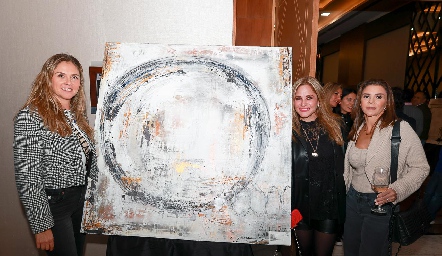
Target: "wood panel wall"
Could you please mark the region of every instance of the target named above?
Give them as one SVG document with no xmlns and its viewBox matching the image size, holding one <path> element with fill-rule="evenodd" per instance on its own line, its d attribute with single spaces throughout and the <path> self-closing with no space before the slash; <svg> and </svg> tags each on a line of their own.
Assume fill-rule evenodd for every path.
<svg viewBox="0 0 442 256">
<path fill-rule="evenodd" d="M 317 40 L 318 32 L 319 0 L 235 0 L 234 5 L 234 45 L 253 46 L 267 46 L 292 47 L 292 78 L 294 82 L 297 79 L 309 75 L 314 77 L 316 66 Z"/>
<path fill-rule="evenodd" d="M 273 22 L 273 0 L 235 0 L 234 7 L 234 45 L 243 46 L 272 46 Z"/>
</svg>

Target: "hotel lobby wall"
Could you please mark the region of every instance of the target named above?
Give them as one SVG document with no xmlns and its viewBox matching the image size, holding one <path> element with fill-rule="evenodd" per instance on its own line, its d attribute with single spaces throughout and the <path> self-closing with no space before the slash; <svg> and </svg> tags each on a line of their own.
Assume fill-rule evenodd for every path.
<svg viewBox="0 0 442 256">
<path fill-rule="evenodd" d="M 338 81 L 339 56 L 339 52 L 335 52 L 324 57 L 323 60 L 323 64 L 324 68 L 322 76 L 322 81 L 324 84 L 328 82 L 333 82 Z"/>
<path fill-rule="evenodd" d="M 349 32 L 322 48 L 322 76 L 321 80 L 323 83 L 330 82 L 338 82 L 350 87 L 355 88 L 360 81 L 371 78 L 383 78 L 393 86 L 398 86 L 403 88 L 404 83 L 408 44 L 408 27 L 406 26 L 400 28 L 367 40 L 365 38 L 365 26 L 363 25 Z"/>
<path fill-rule="evenodd" d="M 321 67 L 319 74 L 323 74 L 319 78 L 324 82 L 329 82 L 330 76 L 326 76 L 327 73 L 338 72 L 338 78 L 333 82 L 338 82 L 348 86 L 356 88 L 357 83 L 368 78 L 382 78 L 397 86 L 403 87 L 404 85 L 408 44 L 408 38 L 411 16 L 415 7 L 413 3 L 404 6 L 394 11 L 368 23 L 363 24 L 343 34 L 339 37 L 318 47 L 321 57 Z M 340 56 L 338 64 L 332 62 L 333 66 L 329 65 L 330 61 L 325 60 L 336 53 Z"/>
<path fill-rule="evenodd" d="M 404 87 L 406 64 L 408 53 L 408 47 L 409 27 L 406 26 L 366 41 L 365 48 L 364 73 L 364 80 L 372 78 L 380 78 L 385 80 L 392 86 L 398 86 L 402 88 Z"/>
</svg>

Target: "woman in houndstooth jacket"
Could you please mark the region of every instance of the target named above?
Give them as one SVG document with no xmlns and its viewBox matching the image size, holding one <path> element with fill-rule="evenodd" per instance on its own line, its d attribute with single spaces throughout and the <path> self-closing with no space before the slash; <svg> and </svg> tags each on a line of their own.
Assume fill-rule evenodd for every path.
<svg viewBox="0 0 442 256">
<path fill-rule="evenodd" d="M 85 235 L 80 233 L 80 227 L 84 198 L 85 187 L 88 174 L 92 178 L 96 177 L 96 167 L 95 152 L 92 141 L 93 131 L 87 122 L 85 101 L 83 72 L 80 62 L 74 57 L 67 54 L 56 54 L 46 61 L 33 83 L 30 95 L 24 105 L 15 118 L 14 123 L 14 160 L 16 180 L 16 184 L 20 199 L 24 207 L 31 230 L 35 235 L 37 248 L 47 251 L 48 255 L 82 255 Z"/>
</svg>

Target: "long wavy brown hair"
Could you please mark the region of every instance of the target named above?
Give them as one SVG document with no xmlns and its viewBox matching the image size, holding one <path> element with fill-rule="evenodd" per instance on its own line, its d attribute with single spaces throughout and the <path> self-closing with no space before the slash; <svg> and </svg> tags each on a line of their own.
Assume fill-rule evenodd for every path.
<svg viewBox="0 0 442 256">
<path fill-rule="evenodd" d="M 342 136 L 341 129 L 341 120 L 339 116 L 335 114 L 333 114 L 328 102 L 330 100 L 326 98 L 324 89 L 318 80 L 312 77 L 304 77 L 297 80 L 293 85 L 293 98 L 299 86 L 304 85 L 309 85 L 314 91 L 318 98 L 319 106 L 316 113 L 317 117 L 317 121 L 320 126 L 325 129 L 331 141 L 335 142 L 339 145 L 343 145 L 344 143 Z M 293 103 L 293 130 L 297 135 L 302 136 L 300 126 L 300 118 L 295 109 L 295 105 Z M 293 136 L 293 140 L 297 139 Z"/>
<path fill-rule="evenodd" d="M 59 102 L 56 98 L 52 89 L 52 78 L 54 74 L 54 71 L 58 64 L 62 62 L 70 62 L 78 68 L 80 76 L 80 85 L 78 93 L 70 100 L 70 111 L 75 117 L 77 125 L 88 135 L 90 139 L 93 139 L 93 130 L 88 123 L 87 116 L 85 99 L 83 70 L 79 61 L 71 55 L 62 53 L 60 54 L 56 54 L 49 58 L 43 65 L 41 70 L 33 82 L 30 94 L 22 109 L 28 107 L 31 111 L 39 114 L 43 121 L 45 126 L 51 131 L 59 134 L 64 137 L 72 134 L 72 130 L 64 113 L 64 110 Z"/>
<path fill-rule="evenodd" d="M 378 120 L 380 123 L 379 127 L 382 129 L 390 125 L 393 125 L 397 118 L 395 111 L 395 106 L 393 93 L 391 87 L 385 80 L 379 79 L 370 79 L 360 83 L 358 86 L 358 90 L 356 99 L 354 107 L 351 114 L 354 121 L 353 125 L 350 131 L 348 138 L 354 141 L 357 139 L 357 133 L 359 128 L 365 121 L 364 114 L 361 107 L 361 99 L 363 90 L 367 87 L 373 85 L 380 86 L 384 88 L 387 94 L 387 98 L 386 109 L 382 115 L 380 116 Z"/>
</svg>

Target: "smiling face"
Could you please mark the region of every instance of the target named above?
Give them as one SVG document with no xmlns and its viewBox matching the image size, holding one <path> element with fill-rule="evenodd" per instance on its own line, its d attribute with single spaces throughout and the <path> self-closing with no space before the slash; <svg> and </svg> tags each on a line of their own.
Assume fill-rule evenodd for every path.
<svg viewBox="0 0 442 256">
<path fill-rule="evenodd" d="M 293 101 L 296 113 L 299 115 L 301 120 L 308 122 L 314 121 L 317 117 L 316 112 L 319 104 L 318 97 L 313 88 L 309 85 L 300 85 L 297 89 L 294 96 Z"/>
<path fill-rule="evenodd" d="M 51 88 L 54 94 L 54 95 L 61 104 L 64 109 L 70 109 L 70 102 L 72 98 L 76 95 L 79 90 L 81 82 L 79 81 L 81 80 L 80 73 L 77 67 L 71 62 L 62 61 L 55 67 L 53 75 L 51 79 Z"/>
<path fill-rule="evenodd" d="M 356 94 L 354 93 L 350 93 L 343 97 L 340 103 L 341 109 L 341 113 L 344 114 L 350 113 L 352 111 L 356 98 Z"/>
<path fill-rule="evenodd" d="M 334 91 L 332 95 L 331 94 L 330 103 L 331 107 L 338 107 L 336 106 L 340 103 L 342 94 L 342 90 L 343 89 L 339 88 L 335 91 Z"/>
<path fill-rule="evenodd" d="M 374 117 L 378 118 L 382 115 L 385 110 L 387 103 L 387 92 L 382 86 L 378 85 L 369 85 L 362 91 L 361 98 L 361 108 L 366 117 Z"/>
</svg>

